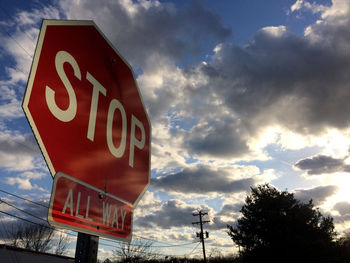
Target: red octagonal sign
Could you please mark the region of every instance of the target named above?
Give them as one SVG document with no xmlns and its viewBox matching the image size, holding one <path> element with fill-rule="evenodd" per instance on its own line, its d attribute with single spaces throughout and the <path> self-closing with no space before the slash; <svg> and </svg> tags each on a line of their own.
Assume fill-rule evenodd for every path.
<svg viewBox="0 0 350 263">
<path fill-rule="evenodd" d="M 151 126 L 137 85 L 131 68 L 92 21 L 74 21 L 44 20 L 41 29 L 30 75 L 23 103 L 23 108 L 42 151 L 52 176 L 58 172 L 62 172 L 93 187 L 118 198 L 123 202 L 131 206 L 135 206 L 149 185 L 150 167 L 150 148 Z"/>
</svg>

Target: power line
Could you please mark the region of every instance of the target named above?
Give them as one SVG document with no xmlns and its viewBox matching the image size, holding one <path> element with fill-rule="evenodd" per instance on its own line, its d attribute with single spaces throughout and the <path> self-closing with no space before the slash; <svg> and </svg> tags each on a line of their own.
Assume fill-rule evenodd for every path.
<svg viewBox="0 0 350 263">
<path fill-rule="evenodd" d="M 136 237 L 147 240 L 154 241 L 154 242 L 166 244 L 168 246 L 164 246 L 165 247 L 170 246 L 168 247 L 173 246 L 181 246 L 181 243 L 180 245 L 176 244 L 172 244 L 168 242 L 155 240 L 155 239 L 148 238 L 137 235 L 133 235 Z M 198 242 L 196 241 L 192 242 L 187 244 L 192 244 Z M 162 246 L 158 246 L 161 247 L 162 247 Z"/>
<path fill-rule="evenodd" d="M 156 245 L 152 245 L 152 247 L 163 248 L 177 247 L 191 245 L 198 242 L 199 241 L 195 241 L 191 242 L 178 244 L 172 244 L 161 246 Z M 105 240 L 113 243 L 122 244 L 122 242 L 120 242 L 113 240 L 108 239 L 100 237 L 103 240 Z M 136 244 L 132 244 L 132 246 L 144 246 L 140 244 L 141 245 Z M 158 243 L 160 242 L 158 241 L 154 241 Z M 145 239 L 144 237 L 143 239 Z"/>
<path fill-rule="evenodd" d="M 170 256 L 177 257 L 182 255 L 168 255 L 160 253 L 148 252 L 138 251 L 138 252 L 147 254 L 151 255 L 166 256 Z M 199 243 L 194 247 L 196 248 L 192 249 L 190 253 L 186 253 L 183 255 L 189 255 L 197 248 L 200 243 L 201 242 L 196 242 L 191 244 Z M 120 248 L 118 249 L 123 249 L 126 247 L 118 247 L 108 244 L 101 243 L 101 244 L 106 245 L 111 247 Z M 150 246 L 150 248 L 156 247 L 154 246 Z M 126 245 L 129 246 L 129 245 L 130 244 Z"/>
<path fill-rule="evenodd" d="M 136 237 L 143 239 L 152 241 L 157 243 L 166 244 L 163 246 L 157 246 L 155 245 L 151 247 L 161 248 L 165 248 L 178 247 L 194 244 L 198 242 L 197 241 L 179 244 L 173 244 L 166 242 L 148 238 L 137 235 L 133 235 Z M 13 196 L 20 199 L 34 204 L 45 208 L 49 208 L 48 206 L 28 199 L 24 197 L 14 194 L 4 190 L 0 189 L 0 192 Z M 41 220 L 47 222 L 47 221 L 32 214 L 19 208 L 14 205 L 8 203 L 0 198 L 0 201 L 4 202 L 5 204 L 9 205 L 18 210 L 29 215 Z M 39 224 L 29 220 L 21 218 L 17 216 L 7 213 L 7 215 L 15 217 L 18 219 L 26 221 L 30 223 Z M 103 240 L 120 245 L 123 243 L 113 240 L 109 240 L 104 238 L 100 238 Z M 132 244 L 132 246 L 141 246 L 143 245 Z M 56 231 L 63 232 L 54 228 L 51 228 Z M 108 244 L 104 245 L 111 246 L 113 245 Z M 2 212 L 5 213 L 7 212 Z M 105 243 L 100 243 L 103 244 Z"/>
<path fill-rule="evenodd" d="M 8 216 L 16 218 L 20 220 L 25 221 L 29 223 L 34 224 L 40 226 L 42 226 L 46 228 L 53 229 L 51 230 L 67 234 L 68 235 L 74 236 L 76 237 L 76 235 L 73 235 L 75 234 L 65 232 L 62 230 L 57 229 L 48 225 L 45 225 L 35 222 L 32 221 L 19 216 L 14 215 L 10 213 L 3 211 L 0 210 L 0 214 L 1 213 L 8 215 Z"/>
<path fill-rule="evenodd" d="M 11 21 L 12 19 L 12 17 L 10 15 L 1 3 L 0 4 L 0 9 Z M 24 32 L 18 25 L 18 27 L 20 30 L 21 31 L 27 36 L 29 40 L 33 41 L 33 38 L 29 35 L 28 34 L 25 30 Z"/>
<path fill-rule="evenodd" d="M 165 256 L 169 256 L 170 255 L 167 255 L 159 253 L 155 253 L 143 251 L 137 251 L 137 253 L 141 253 L 151 255 Z M 127 247 L 122 247 L 118 246 L 120 247 L 114 245 L 103 243 L 100 242 L 101 245 L 103 245 L 115 248 L 124 249 Z M 172 255 L 170 256 L 175 256 L 176 255 Z M 130 244 L 126 245 L 129 246 L 129 245 Z M 131 243 L 130 246 L 132 246 Z"/>
<path fill-rule="evenodd" d="M 34 224 L 39 226 L 43 226 L 48 228 L 53 229 L 52 227 L 43 225 L 32 221 L 18 216 L 8 213 L 4 211 L 1 211 L 0 209 L 0 213 L 2 213 L 15 218 L 25 221 L 29 223 Z"/>
<path fill-rule="evenodd" d="M 74 234 L 68 233 L 62 230 L 57 229 L 53 227 L 46 225 L 44 225 L 34 222 L 31 221 L 18 216 L 13 215 L 0 210 L 0 212 L 5 213 L 9 216 L 11 216 L 24 221 L 38 225 L 53 229 L 55 231 L 62 232 L 60 233 L 65 233 L 72 236 L 77 236 Z M 8 192 L 4 190 L 0 189 L 0 192 L 2 192 L 12 196 L 14 196 L 25 201 L 27 201 L 40 206 L 47 208 L 49 208 L 49 207 L 44 205 L 30 200 L 25 198 Z M 32 214 L 19 208 L 16 206 L 8 203 L 0 198 L 0 201 L 8 205 L 9 205 L 18 210 L 29 215 L 41 220 L 47 223 L 47 221 Z"/>
<path fill-rule="evenodd" d="M 0 210 L 0 213 L 2 213 L 9 216 L 16 218 L 20 220 L 26 221 L 26 222 L 40 226 L 42 226 L 51 229 L 55 231 L 61 232 L 63 232 L 52 227 L 48 226 L 38 223 L 32 221 L 15 215 Z M 102 242 L 99 244 L 111 247 L 118 248 L 122 249 L 124 247 L 118 247 L 114 245 L 103 243 Z M 157 253 L 153 253 L 145 252 L 145 253 L 154 255 L 167 256 L 169 256 L 168 255 Z M 69 234 L 68 232 L 67 234 Z"/>
<path fill-rule="evenodd" d="M 2 30 L 5 31 L 8 36 L 24 51 L 32 60 L 33 56 L 17 41 L 6 29 L 5 29 Z"/>
<path fill-rule="evenodd" d="M 161 243 L 172 246 L 177 246 L 168 242 L 155 240 L 155 239 L 148 238 L 133 234 L 135 235 L 133 236 L 143 239 L 153 241 L 159 243 Z M 195 243 L 194 241 L 193 243 Z"/>
<path fill-rule="evenodd" d="M 200 242 L 198 242 L 196 246 L 191 250 L 192 251 L 184 255 L 190 256 L 189 255 L 193 254 L 193 252 L 197 249 L 200 244 Z M 198 252 L 197 251 L 197 253 L 198 253 Z"/>
<path fill-rule="evenodd" d="M 12 35 L 8 30 L 3 27 L 1 28 L 3 28 L 2 31 L 5 32 L 6 32 L 6 34 L 21 48 L 32 60 L 33 56 L 30 54 L 31 53 L 27 51 L 26 48 L 23 47 Z M 2 10 L 4 13 L 6 12 L 2 9 Z M 31 41 L 33 41 L 32 38 Z"/>
<path fill-rule="evenodd" d="M 16 70 L 21 72 L 25 75 L 29 75 L 29 71 L 27 71 L 18 67 L 14 66 L 16 65 L 11 65 L 11 68 L 17 69 Z M 3 52 L 1 53 L 5 54 L 5 52 Z"/>
<path fill-rule="evenodd" d="M 41 224 L 24 218 L 7 212 L 3 211 L 0 210 L 0 213 L 2 213 L 8 216 L 13 217 L 20 220 L 36 225 L 44 227 L 52 230 L 55 231 L 63 233 L 76 237 L 76 235 L 69 233 L 67 233 L 63 231 L 50 226 Z M 182 255 L 168 255 L 160 253 L 148 252 L 138 251 L 138 252 L 150 255 L 159 256 L 170 256 L 177 257 Z M 105 242 L 100 242 L 100 244 L 105 246 L 121 249 L 126 248 L 124 247 L 118 246 L 110 244 L 104 243 Z M 183 254 L 186 255 L 190 255 L 196 249 L 191 249 L 193 250 L 189 253 Z M 130 246 L 135 246 L 135 244 L 130 244 Z M 198 244 L 196 246 L 197 248 L 200 243 L 199 241 Z M 159 248 L 164 247 L 166 246 L 159 246 Z M 194 244 L 198 242 L 195 242 L 191 244 Z M 153 247 L 158 247 L 156 246 L 150 246 Z M 21 210 L 22 212 L 24 211 L 22 210 Z M 112 241 L 114 240 L 109 240 Z M 184 244 L 179 244 L 182 245 Z"/>
<path fill-rule="evenodd" d="M 12 193 L 10 193 L 4 190 L 0 189 L 0 192 L 2 192 L 6 194 L 10 195 L 23 200 L 29 202 L 30 202 L 37 205 L 47 208 L 49 208 L 48 206 L 34 201 L 28 199 L 17 195 Z"/>
<path fill-rule="evenodd" d="M 25 48 L 14 38 L 10 32 L 3 27 L 2 30 L 4 32 L 20 47 L 32 60 L 33 57 L 34 56 L 29 53 L 31 52 L 28 52 L 26 48 Z M 29 73 L 29 71 L 26 71 L 22 69 L 15 66 L 11 66 L 14 68 L 18 71 L 21 71 L 23 74 L 28 75 Z M 33 42 L 33 38 L 32 37 L 28 35 L 28 33 L 24 31 L 18 26 L 17 28 L 25 34 L 31 42 Z M 11 19 L 12 19 L 11 17 L 5 9 L 0 5 L 0 10 L 7 16 Z"/>
<path fill-rule="evenodd" d="M 0 198 L 0 202 L 3 203 L 4 203 L 9 206 L 14 208 L 21 212 L 33 217 L 43 221 L 46 222 L 48 221 L 35 215 L 24 210 L 17 207 L 16 206 L 9 203 L 5 201 Z"/>
<path fill-rule="evenodd" d="M 178 244 L 163 246 L 152 246 L 155 247 L 163 248 L 168 247 L 176 247 L 190 245 L 197 243 L 198 243 L 198 241 L 195 241 L 191 242 L 182 244 Z"/>
<path fill-rule="evenodd" d="M 0 192 L 2 192 L 4 193 L 15 197 L 32 203 L 46 208 L 50 208 L 48 206 L 34 201 L 28 199 L 17 195 L 12 193 L 10 193 L 4 190 L 0 189 Z M 166 242 L 148 238 L 137 235 L 133 235 L 136 237 L 143 239 L 165 244 L 170 247 L 173 246 L 182 246 L 182 244 L 178 245 L 179 244 L 173 244 Z M 112 240 L 109 242 L 119 243 L 121 243 L 117 241 Z M 159 247 L 161 247 L 160 245 Z M 166 247 L 165 245 L 164 247 Z"/>
</svg>

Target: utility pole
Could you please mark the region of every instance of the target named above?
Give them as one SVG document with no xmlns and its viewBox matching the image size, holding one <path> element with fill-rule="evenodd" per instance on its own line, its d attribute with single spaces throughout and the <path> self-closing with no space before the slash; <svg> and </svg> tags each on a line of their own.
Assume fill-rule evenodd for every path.
<svg viewBox="0 0 350 263">
<path fill-rule="evenodd" d="M 204 239 L 209 237 L 209 233 L 207 231 L 205 232 L 206 236 L 207 237 L 204 237 L 203 228 L 203 224 L 211 222 L 209 221 L 204 221 L 202 220 L 202 216 L 207 215 L 209 214 L 206 212 L 199 211 L 199 213 L 193 213 L 193 216 L 199 216 L 199 222 L 192 222 L 192 224 L 200 224 L 200 233 L 196 233 L 197 235 L 197 237 L 199 237 L 202 243 L 202 247 L 203 253 L 204 263 L 208 262 L 206 261 L 205 246 Z"/>
</svg>

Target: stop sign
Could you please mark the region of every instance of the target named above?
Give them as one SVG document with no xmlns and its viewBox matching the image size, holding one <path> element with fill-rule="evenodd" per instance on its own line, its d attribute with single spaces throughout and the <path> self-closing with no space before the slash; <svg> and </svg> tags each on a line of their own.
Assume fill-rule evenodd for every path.
<svg viewBox="0 0 350 263">
<path fill-rule="evenodd" d="M 150 148 L 151 126 L 136 82 L 131 68 L 118 52 L 105 37 L 92 21 L 72 21 L 44 20 L 42 25 L 23 103 L 23 108 L 44 156 L 52 176 L 58 172 L 62 172 L 94 187 L 112 195 L 129 204 L 135 206 L 148 186 L 150 178 Z"/>
</svg>

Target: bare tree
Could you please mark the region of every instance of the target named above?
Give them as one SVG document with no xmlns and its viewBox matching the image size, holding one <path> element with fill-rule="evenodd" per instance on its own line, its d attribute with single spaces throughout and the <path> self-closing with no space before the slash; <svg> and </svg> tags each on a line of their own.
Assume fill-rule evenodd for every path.
<svg viewBox="0 0 350 263">
<path fill-rule="evenodd" d="M 68 237 L 65 233 L 60 231 L 55 239 L 55 229 L 49 226 L 44 225 L 28 224 L 14 224 L 11 229 L 8 233 L 9 237 L 10 245 L 14 246 L 28 249 L 41 252 L 48 252 L 52 249 L 53 253 L 59 255 L 63 255 L 67 251 L 69 243 Z"/>
<path fill-rule="evenodd" d="M 55 254 L 58 255 L 63 255 L 66 251 L 68 247 L 68 236 L 63 232 L 59 232 L 58 240 L 56 245 Z"/>
<path fill-rule="evenodd" d="M 54 229 L 44 225 L 39 225 L 30 224 L 26 225 L 20 225 L 16 227 L 18 228 L 13 227 L 10 236 L 11 241 L 11 245 L 28 249 L 36 251 L 45 252 L 49 251 L 52 247 L 52 240 L 54 233 Z"/>
<path fill-rule="evenodd" d="M 221 251 L 217 248 L 212 248 L 209 253 L 209 257 L 210 261 L 212 259 L 219 259 L 223 257 L 223 255 Z"/>
<path fill-rule="evenodd" d="M 113 251 L 114 256 L 118 258 L 122 262 L 127 262 L 131 263 L 138 262 L 142 260 L 147 260 L 153 258 L 154 253 L 152 253 L 152 249 L 153 241 L 148 240 L 144 241 L 140 239 L 137 239 L 129 243 L 122 243 L 117 247 Z"/>
</svg>

